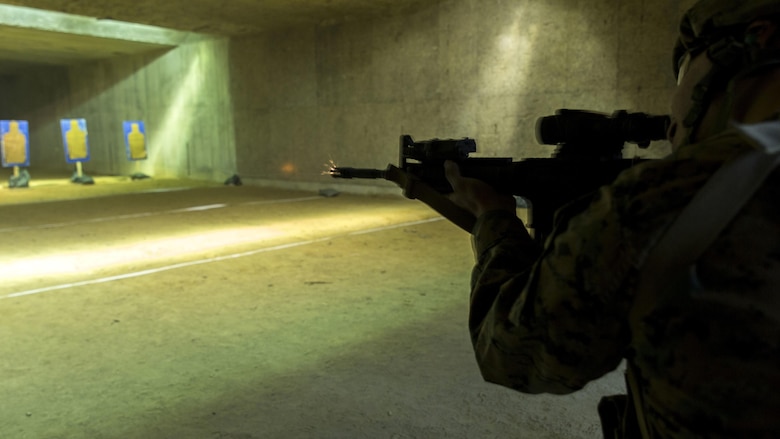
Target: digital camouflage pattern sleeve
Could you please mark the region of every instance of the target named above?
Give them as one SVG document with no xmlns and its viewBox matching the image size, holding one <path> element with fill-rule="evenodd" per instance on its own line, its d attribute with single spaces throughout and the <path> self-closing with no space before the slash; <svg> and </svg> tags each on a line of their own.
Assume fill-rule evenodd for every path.
<svg viewBox="0 0 780 439">
<path fill-rule="evenodd" d="M 632 308 L 636 284 L 646 253 L 717 167 L 751 146 L 736 133 L 729 131 L 701 144 L 685 146 L 666 159 L 650 161 L 624 172 L 612 185 L 605 187 L 587 199 L 579 200 L 558 211 L 555 228 L 543 250 L 536 247 L 519 219 L 507 212 L 490 212 L 479 218 L 474 229 L 474 250 L 477 261 L 473 271 L 469 326 L 477 362 L 485 380 L 527 393 L 570 393 L 617 367 L 624 358 L 640 361 L 643 375 L 651 375 L 648 399 L 659 402 L 650 417 L 660 431 L 687 431 L 710 432 L 731 422 L 735 432 L 744 427 L 719 417 L 725 409 L 736 411 L 747 372 L 756 371 L 774 390 L 780 383 L 780 323 L 764 321 L 755 328 L 756 310 L 735 310 L 725 322 L 723 314 L 706 326 L 690 325 L 683 311 L 653 310 L 652 323 L 658 332 L 680 338 L 705 337 L 704 344 L 718 346 L 724 342 L 707 338 L 735 332 L 745 346 L 745 334 L 752 334 L 749 350 L 756 349 L 762 356 L 740 354 L 737 349 L 719 352 L 714 348 L 707 355 L 725 355 L 734 376 L 717 377 L 711 367 L 705 383 L 696 379 L 698 368 L 711 359 L 702 358 L 663 337 L 644 338 L 642 357 L 637 357 L 628 319 Z M 776 172 L 703 258 L 699 267 L 703 284 L 714 289 L 726 282 L 733 291 L 752 290 L 758 285 L 774 292 L 765 297 L 775 297 L 780 275 L 780 175 Z M 780 411 L 778 392 L 753 388 L 743 401 Z M 778 299 L 769 299 L 768 305 L 777 313 Z M 707 321 L 701 315 L 691 321 Z M 745 406 L 734 415 L 744 415 Z M 705 405 L 696 401 L 707 397 Z"/>
<path fill-rule="evenodd" d="M 591 197 L 575 201 L 557 212 L 555 228 L 543 251 L 535 249 L 520 220 L 508 213 L 490 212 L 479 219 L 475 227 L 474 241 L 477 263 L 473 271 L 470 326 L 478 362 L 486 379 L 528 393 L 568 393 L 580 389 L 588 382 L 616 368 L 624 356 L 628 341 L 627 318 L 632 299 L 630 283 L 636 274 L 636 265 L 653 232 L 669 222 L 672 214 L 680 209 L 706 178 L 705 174 L 691 178 L 689 166 L 672 161 L 660 160 L 628 170 L 611 186 L 605 187 Z M 687 188 L 688 197 L 679 191 Z"/>
</svg>

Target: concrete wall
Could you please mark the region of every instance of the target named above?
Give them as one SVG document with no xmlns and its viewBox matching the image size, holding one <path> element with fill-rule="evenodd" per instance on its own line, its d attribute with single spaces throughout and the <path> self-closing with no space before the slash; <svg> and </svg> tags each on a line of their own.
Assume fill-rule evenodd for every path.
<svg viewBox="0 0 780 439">
<path fill-rule="evenodd" d="M 398 136 L 409 133 L 417 139 L 459 137 L 476 137 L 481 156 L 548 157 L 552 148 L 536 144 L 533 126 L 538 117 L 553 114 L 557 108 L 580 108 L 606 112 L 621 109 L 665 114 L 673 84 L 670 54 L 680 14 L 693 0 L 443 0 L 408 15 L 235 38 L 193 42 L 169 51 L 98 62 L 67 68 L 36 69 L 2 80 L 0 111 L 5 117 L 31 120 L 32 166 L 70 170 L 64 159 L 58 122 L 60 118 L 87 118 L 92 160 L 84 166 L 87 173 L 130 174 L 137 169 L 126 160 L 121 121 L 138 119 L 145 120 L 150 157 L 139 170 L 156 177 L 171 176 L 223 180 L 237 171 L 246 181 L 293 187 L 396 188 L 385 181 L 338 181 L 322 175 L 330 161 L 346 166 L 382 168 L 397 161 Z M 626 150 L 627 155 L 659 156 L 668 152 L 665 142 L 650 151 Z"/>
<path fill-rule="evenodd" d="M 4 75 L 0 80 L 0 119 L 6 120 L 10 119 L 27 120 L 29 124 L 30 167 L 46 163 L 45 167 L 52 167 L 48 164 L 64 165 L 65 161 L 58 121 L 55 117 L 67 111 L 67 101 L 69 86 L 67 78 L 67 69 L 63 67 L 43 67 L 39 68 L 29 68 L 17 73 Z"/>
<path fill-rule="evenodd" d="M 71 117 L 85 117 L 89 124 L 90 143 L 93 153 L 92 165 L 97 171 L 119 174 L 131 173 L 135 166 L 126 160 L 121 124 L 123 120 L 145 120 L 149 158 L 141 164 L 141 172 L 160 177 L 188 177 L 210 179 L 224 179 L 235 171 L 232 117 L 227 82 L 226 40 L 211 40 L 182 45 L 168 52 L 101 62 L 69 69 Z"/>
<path fill-rule="evenodd" d="M 223 180 L 235 172 L 235 161 L 231 104 L 228 88 L 227 39 L 215 39 L 186 44 L 169 51 L 109 60 L 56 69 L 33 69 L 11 78 L 14 83 L 18 102 L 27 102 L 6 112 L 22 114 L 11 118 L 30 119 L 31 169 L 62 170 L 70 172 L 72 166 L 65 163 L 59 124 L 60 118 L 82 118 L 87 119 L 91 160 L 83 165 L 85 173 L 124 175 L 139 171 L 158 177 L 188 177 L 213 180 Z M 149 159 L 138 164 L 127 161 L 122 126 L 123 120 L 144 120 Z"/>
<path fill-rule="evenodd" d="M 479 151 L 487 156 L 548 157 L 552 150 L 535 142 L 534 123 L 538 117 L 553 114 L 557 108 L 582 108 L 610 113 L 617 109 L 665 114 L 674 84 L 671 71 L 671 50 L 680 13 L 691 1 L 671 0 L 511 0 L 448 0 L 403 17 L 232 39 L 230 47 L 231 82 L 236 130 L 236 152 L 241 176 L 268 182 L 284 181 L 293 186 L 345 186 L 321 174 L 330 159 L 343 166 L 380 167 L 397 162 L 398 135 L 410 134 L 417 139 L 459 137 L 476 137 Z M 669 151 L 664 141 L 649 151 L 625 151 L 630 155 L 659 156 Z M 350 181 L 349 186 L 386 183 Z"/>
</svg>

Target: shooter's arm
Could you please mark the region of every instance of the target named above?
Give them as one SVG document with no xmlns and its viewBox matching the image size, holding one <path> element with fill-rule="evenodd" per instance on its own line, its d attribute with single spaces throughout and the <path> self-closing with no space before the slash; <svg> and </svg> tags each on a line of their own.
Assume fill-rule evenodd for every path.
<svg viewBox="0 0 780 439">
<path fill-rule="evenodd" d="M 402 188 L 404 196 L 411 199 L 417 199 L 423 202 L 452 222 L 467 232 L 472 233 L 474 227 L 477 219 L 468 211 L 454 204 L 451 200 L 441 193 L 435 190 L 422 180 L 408 173 L 393 165 L 388 165 L 384 178 L 395 183 Z"/>
</svg>

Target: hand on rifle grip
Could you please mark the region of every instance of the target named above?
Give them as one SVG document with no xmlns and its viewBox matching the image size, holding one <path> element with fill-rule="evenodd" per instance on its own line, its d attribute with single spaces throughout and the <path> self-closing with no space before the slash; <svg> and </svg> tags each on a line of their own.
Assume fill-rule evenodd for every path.
<svg viewBox="0 0 780 439">
<path fill-rule="evenodd" d="M 486 212 L 498 210 L 503 210 L 516 213 L 516 201 L 514 197 L 510 195 L 502 194 L 486 183 L 480 180 L 461 176 L 458 164 L 453 161 L 447 160 L 444 164 L 446 178 L 454 190 L 448 197 L 453 203 L 469 211 L 477 218 Z"/>
</svg>

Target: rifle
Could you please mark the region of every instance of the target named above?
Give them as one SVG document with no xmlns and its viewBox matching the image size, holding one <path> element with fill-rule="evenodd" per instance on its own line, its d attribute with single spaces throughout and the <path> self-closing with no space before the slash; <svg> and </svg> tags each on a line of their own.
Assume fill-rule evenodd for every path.
<svg viewBox="0 0 780 439">
<path fill-rule="evenodd" d="M 554 115 L 539 118 L 536 123 L 536 135 L 538 143 L 557 146 L 550 158 L 532 158 L 516 161 L 506 157 L 468 157 L 476 151 L 476 140 L 469 138 L 416 141 L 409 135 L 400 136 L 399 166 L 389 165 L 385 170 L 333 166 L 328 173 L 335 178 L 353 178 L 386 179 L 399 185 L 407 198 L 421 200 L 470 234 L 476 221 L 471 213 L 455 205 L 446 196 L 452 189 L 444 174 L 444 160 L 451 160 L 457 163 L 463 176 L 480 179 L 500 192 L 521 197 L 526 200 L 529 210 L 529 227 L 533 229 L 535 241 L 542 243 L 552 231 L 555 212 L 564 205 L 614 181 L 618 174 L 636 164 L 638 159 L 622 159 L 622 151 L 626 143 L 633 143 L 644 149 L 654 140 L 666 139 L 669 116 L 653 116 L 643 113 L 630 113 L 624 110 L 615 111 L 612 115 L 582 110 L 559 109 Z"/>
</svg>

